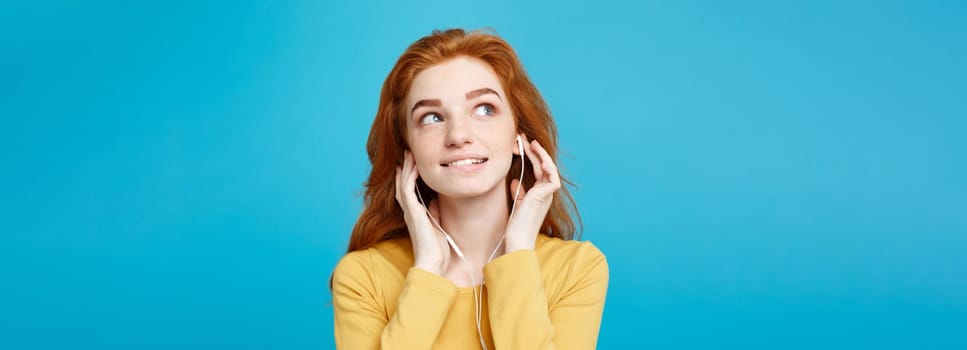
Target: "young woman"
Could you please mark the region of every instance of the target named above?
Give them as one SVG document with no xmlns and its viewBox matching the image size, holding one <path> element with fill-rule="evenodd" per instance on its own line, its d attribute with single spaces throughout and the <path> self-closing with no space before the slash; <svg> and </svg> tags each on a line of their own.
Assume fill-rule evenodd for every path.
<svg viewBox="0 0 967 350">
<path fill-rule="evenodd" d="M 352 232 L 347 254 L 338 263 L 331 279 L 336 343 L 339 349 L 590 349 L 595 348 L 610 275 L 605 257 L 592 243 L 575 241 L 576 228 L 571 215 L 578 212 L 556 166 L 556 127 L 545 102 L 526 74 L 513 49 L 504 40 L 492 34 L 454 29 L 435 32 L 415 42 L 403 53 L 385 81 L 367 145 L 372 170 L 366 184 L 365 207 Z"/>
</svg>

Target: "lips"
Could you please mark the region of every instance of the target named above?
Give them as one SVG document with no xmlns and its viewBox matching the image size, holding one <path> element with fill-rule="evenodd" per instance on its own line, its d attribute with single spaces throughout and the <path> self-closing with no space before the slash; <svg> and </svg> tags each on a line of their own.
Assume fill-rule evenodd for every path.
<svg viewBox="0 0 967 350">
<path fill-rule="evenodd" d="M 485 159 L 464 159 L 462 160 L 454 161 L 444 165 L 447 166 L 462 166 L 467 165 L 478 164 L 482 163 L 486 161 Z"/>
<path fill-rule="evenodd" d="M 485 163 L 489 159 L 483 155 L 475 154 L 471 154 L 467 153 L 453 156 L 443 160 L 440 164 L 441 166 L 448 167 L 472 166 L 472 165 Z"/>
</svg>

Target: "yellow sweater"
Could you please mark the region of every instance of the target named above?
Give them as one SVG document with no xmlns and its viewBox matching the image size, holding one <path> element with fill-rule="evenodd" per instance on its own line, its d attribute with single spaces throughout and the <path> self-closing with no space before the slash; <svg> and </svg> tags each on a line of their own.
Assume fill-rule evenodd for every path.
<svg viewBox="0 0 967 350">
<path fill-rule="evenodd" d="M 405 237 L 381 242 L 371 248 L 349 253 L 340 260 L 333 273 L 333 294 L 335 340 L 338 349 L 479 349 L 472 287 L 459 288 L 446 278 L 415 267 L 410 238 Z M 608 285 L 609 271 L 604 254 L 589 242 L 567 241 L 539 234 L 534 250 L 520 250 L 496 258 L 484 267 L 481 329 L 488 348 L 492 350 L 516 349 L 595 349 Z"/>
</svg>

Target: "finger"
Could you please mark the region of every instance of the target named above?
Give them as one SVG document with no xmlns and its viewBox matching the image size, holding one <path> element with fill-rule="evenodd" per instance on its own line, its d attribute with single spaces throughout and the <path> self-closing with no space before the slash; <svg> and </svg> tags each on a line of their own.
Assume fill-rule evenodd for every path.
<svg viewBox="0 0 967 350">
<path fill-rule="evenodd" d="M 407 157 L 404 163 L 406 164 L 404 171 L 404 181 L 403 185 L 404 189 L 404 193 L 408 201 L 419 203 L 414 192 L 416 187 L 416 179 L 418 176 L 418 172 L 415 166 L 415 161 L 411 153 L 407 152 Z"/>
<path fill-rule="evenodd" d="M 539 182 L 543 180 L 543 175 L 542 162 L 540 157 L 537 153 L 536 149 L 534 145 L 538 142 L 535 140 L 528 143 L 527 147 L 530 150 L 527 153 L 528 158 L 532 164 L 532 167 L 534 174 L 536 182 Z"/>
<path fill-rule="evenodd" d="M 399 203 L 404 210 L 406 209 L 404 205 L 405 196 L 405 192 L 403 187 L 405 178 L 407 171 L 406 151 L 404 151 L 404 158 L 401 165 L 396 166 L 396 179 L 395 186 L 396 198 Z"/>
<path fill-rule="evenodd" d="M 412 177 L 413 167 L 411 161 L 411 155 L 407 150 L 404 154 L 403 166 L 401 172 L 401 179 L 400 183 L 401 187 L 401 195 L 405 200 L 410 201 L 412 196 L 413 187 L 411 183 Z"/>
<path fill-rule="evenodd" d="M 547 180 L 552 184 L 559 188 L 560 182 L 559 172 L 553 159 L 549 154 L 539 143 L 535 141 L 537 149 L 542 161 L 541 166 L 547 176 Z"/>
<path fill-rule="evenodd" d="M 400 186 L 401 180 L 401 175 L 402 171 L 400 167 L 398 166 L 396 167 L 395 178 L 395 196 L 398 202 L 401 200 L 401 190 Z"/>
<path fill-rule="evenodd" d="M 419 170 L 415 163 L 415 159 L 412 159 L 411 179 L 411 183 L 409 186 L 411 195 L 413 199 L 414 203 L 420 205 L 421 210 L 425 211 L 429 208 L 426 205 L 429 203 L 424 203 L 422 198 L 417 196 L 416 192 L 418 189 L 418 181 L 420 178 Z"/>
<path fill-rule="evenodd" d="M 404 157 L 401 168 L 400 173 L 399 185 L 401 197 L 405 197 L 405 186 L 408 174 L 409 174 L 409 167 L 408 156 L 406 152 L 404 152 Z"/>
</svg>

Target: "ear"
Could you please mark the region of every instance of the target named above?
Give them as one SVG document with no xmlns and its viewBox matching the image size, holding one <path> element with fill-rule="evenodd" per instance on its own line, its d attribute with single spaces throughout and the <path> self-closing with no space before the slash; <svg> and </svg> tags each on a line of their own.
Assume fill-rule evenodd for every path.
<svg viewBox="0 0 967 350">
<path fill-rule="evenodd" d="M 519 133 L 515 139 L 515 145 L 514 143 L 513 153 L 514 155 L 523 156 L 524 149 L 523 140 Z"/>
</svg>

